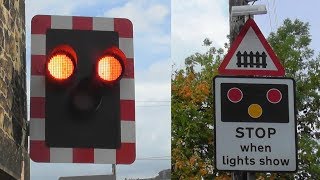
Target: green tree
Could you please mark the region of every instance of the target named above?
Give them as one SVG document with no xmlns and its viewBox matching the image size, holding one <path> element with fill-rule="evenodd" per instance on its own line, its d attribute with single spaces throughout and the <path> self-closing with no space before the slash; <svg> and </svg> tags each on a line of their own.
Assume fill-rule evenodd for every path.
<svg viewBox="0 0 320 180">
<path fill-rule="evenodd" d="M 226 179 L 230 178 L 228 173 L 215 171 L 213 165 L 213 151 L 214 147 L 213 136 L 213 118 L 214 111 L 212 91 L 212 80 L 214 76 L 218 74 L 217 69 L 222 59 L 225 55 L 223 49 L 217 49 L 211 46 L 211 40 L 205 39 L 204 44 L 207 48 L 207 52 L 203 53 L 196 53 L 185 59 L 185 67 L 174 71 L 172 75 L 172 104 L 171 108 L 172 118 L 172 179 L 199 179 L 202 177 L 206 179 L 211 179 L 215 177 L 222 179 Z M 268 40 L 271 45 L 286 69 L 286 77 L 293 77 L 296 81 L 297 91 L 296 100 L 298 128 L 298 144 L 299 170 L 294 174 L 280 174 L 275 173 L 269 174 L 256 174 L 262 179 L 300 179 L 320 179 L 320 147 L 319 143 L 320 135 L 320 123 L 319 118 L 320 114 L 320 55 L 314 58 L 314 51 L 310 49 L 311 37 L 309 31 L 309 24 L 297 20 L 293 21 L 286 19 L 283 24 L 277 31 L 270 34 Z"/>
<path fill-rule="evenodd" d="M 172 179 L 200 179 L 200 177 L 205 177 L 209 178 L 213 176 L 212 168 L 213 160 L 213 121 L 212 117 L 213 109 L 213 98 L 211 94 L 212 90 L 211 83 L 213 77 L 217 74 L 217 70 L 224 53 L 222 49 L 217 50 L 213 47 L 209 48 L 211 43 L 208 39 L 204 39 L 204 45 L 210 49 L 204 54 L 197 53 L 185 59 L 185 69 L 176 70 L 172 76 L 172 93 L 171 97 L 172 101 L 171 107 L 172 119 Z"/>
<path fill-rule="evenodd" d="M 296 82 L 296 104 L 297 112 L 298 145 L 299 151 L 298 155 L 299 161 L 298 171 L 294 176 L 300 179 L 320 179 L 320 123 L 319 119 L 320 115 L 320 55 L 314 58 L 314 50 L 310 49 L 311 36 L 309 32 L 309 24 L 296 20 L 293 21 L 286 19 L 281 27 L 277 31 L 270 34 L 268 40 L 279 58 L 286 69 L 286 76 L 294 78 Z"/>
</svg>

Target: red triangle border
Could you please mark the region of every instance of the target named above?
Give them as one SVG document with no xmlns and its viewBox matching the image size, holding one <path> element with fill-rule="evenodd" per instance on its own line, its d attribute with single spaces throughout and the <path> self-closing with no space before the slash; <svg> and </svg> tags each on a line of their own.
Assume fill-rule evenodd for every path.
<svg viewBox="0 0 320 180">
<path fill-rule="evenodd" d="M 261 31 L 253 19 L 248 19 L 233 43 L 232 44 L 229 50 L 224 59 L 220 65 L 218 69 L 219 74 L 222 75 L 247 75 L 266 76 L 284 76 L 285 74 L 285 70 L 280 61 L 267 41 L 263 35 Z M 253 29 L 263 46 L 266 50 L 277 69 L 278 70 L 254 70 L 226 69 L 226 67 L 230 61 L 235 52 L 241 43 L 243 39 L 247 33 L 250 27 Z"/>
</svg>

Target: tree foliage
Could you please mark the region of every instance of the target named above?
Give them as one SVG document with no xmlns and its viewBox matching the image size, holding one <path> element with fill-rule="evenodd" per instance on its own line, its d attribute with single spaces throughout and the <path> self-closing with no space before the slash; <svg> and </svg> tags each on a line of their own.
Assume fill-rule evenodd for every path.
<svg viewBox="0 0 320 180">
<path fill-rule="evenodd" d="M 212 89 L 212 78 L 218 74 L 217 69 L 221 61 L 225 55 L 223 49 L 217 49 L 211 46 L 212 42 L 208 39 L 204 39 L 204 44 L 207 48 L 207 52 L 203 53 L 196 53 L 185 59 L 185 67 L 174 71 L 172 75 L 172 104 L 171 108 L 172 118 L 172 179 L 211 179 L 216 176 L 219 179 L 230 179 L 229 173 L 215 171 L 213 164 L 213 151 L 214 147 L 213 136 L 213 118 L 214 111 Z M 309 24 L 296 20 L 293 21 L 286 19 L 283 24 L 277 31 L 270 34 L 268 40 L 271 45 L 286 69 L 286 76 L 296 79 L 296 97 L 298 140 L 298 147 L 299 169 L 296 174 L 264 173 L 257 173 L 257 177 L 261 179 L 320 179 L 320 130 L 319 111 L 320 103 L 320 54 L 314 59 L 314 52 L 310 47 L 311 37 L 309 31 Z"/>
<path fill-rule="evenodd" d="M 211 80 L 217 74 L 217 70 L 224 53 L 222 49 L 215 50 L 212 46 L 205 54 L 197 53 L 185 59 L 185 68 L 175 71 L 172 77 L 172 94 L 171 98 L 172 104 L 171 108 L 172 118 L 172 163 L 173 179 L 198 179 L 201 177 L 212 177 L 213 151 L 213 121 L 212 117 L 213 109 L 213 102 Z M 204 44 L 207 48 L 212 44 L 208 39 L 204 39 Z"/>
<path fill-rule="evenodd" d="M 314 59 L 314 50 L 310 49 L 311 36 L 309 32 L 309 24 L 297 20 L 293 21 L 286 19 L 281 27 L 275 33 L 271 33 L 268 39 L 270 44 L 282 62 L 286 69 L 286 76 L 294 78 L 296 82 L 296 98 L 297 118 L 298 140 L 299 152 L 298 156 L 299 160 L 299 169 L 295 176 L 296 178 L 303 179 L 320 179 L 320 147 L 319 143 L 320 135 L 320 74 L 320 54 Z"/>
</svg>

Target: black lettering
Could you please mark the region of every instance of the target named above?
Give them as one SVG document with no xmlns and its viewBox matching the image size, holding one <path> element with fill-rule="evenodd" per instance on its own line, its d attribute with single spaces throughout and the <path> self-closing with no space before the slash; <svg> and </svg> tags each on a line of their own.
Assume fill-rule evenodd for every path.
<svg viewBox="0 0 320 180">
<path fill-rule="evenodd" d="M 237 139 L 238 138 L 240 138 L 244 137 L 244 133 L 241 131 L 238 130 L 243 130 L 243 128 L 242 127 L 238 127 L 236 130 L 237 133 L 242 134 L 240 135 L 236 134 Z"/>
<path fill-rule="evenodd" d="M 246 128 L 248 131 L 248 137 L 251 138 L 251 131 L 255 128 L 251 127 L 246 127 Z"/>
<path fill-rule="evenodd" d="M 251 152 L 255 151 L 254 152 L 258 151 L 257 150 L 257 147 L 251 143 L 250 142 Z"/>
<path fill-rule="evenodd" d="M 244 152 L 248 152 L 249 150 L 249 146 L 247 145 L 240 145 L 241 151 Z"/>
<path fill-rule="evenodd" d="M 287 166 L 289 165 L 289 161 L 291 160 L 287 159 L 271 159 L 267 157 L 269 156 L 264 157 L 266 158 L 261 158 L 259 161 L 261 166 L 262 165 L 272 165 L 279 166 L 277 165 Z"/>
<path fill-rule="evenodd" d="M 289 163 L 289 159 L 280 159 L 282 165 L 284 165 L 288 166 Z"/>
<path fill-rule="evenodd" d="M 268 128 L 268 138 L 271 138 L 271 134 L 272 135 L 276 134 L 276 129 L 272 128 Z"/>
<path fill-rule="evenodd" d="M 236 159 L 234 158 L 230 158 L 230 166 L 233 167 L 236 165 Z"/>
<path fill-rule="evenodd" d="M 271 146 L 267 145 L 265 145 L 265 152 L 271 152 Z"/>
<path fill-rule="evenodd" d="M 271 152 L 271 146 L 267 145 L 259 145 L 257 146 L 252 143 L 249 144 L 251 145 L 240 145 L 240 148 L 242 152 L 258 152 L 256 151 L 261 152 Z"/>
<path fill-rule="evenodd" d="M 255 163 L 254 158 L 250 158 L 250 165 L 255 165 Z"/>
<path fill-rule="evenodd" d="M 247 133 L 248 138 L 252 138 L 254 135 L 258 138 L 263 138 L 267 136 L 269 137 L 267 138 L 271 138 L 271 136 L 276 134 L 276 129 L 274 128 L 269 128 L 265 129 L 261 127 L 256 128 L 256 129 L 253 127 L 237 127 L 236 129 L 236 133 L 235 137 L 239 138 L 243 138 L 246 134 Z"/>
<path fill-rule="evenodd" d="M 259 138 L 263 138 L 265 135 L 265 130 L 262 128 L 257 128 L 255 132 L 256 136 Z M 262 135 L 259 135 L 259 132 L 258 134 L 259 130 L 262 130 Z"/>
<path fill-rule="evenodd" d="M 237 164 L 240 165 L 240 164 L 243 165 L 243 159 L 238 156 L 237 157 Z M 240 162 L 241 160 L 241 164 Z"/>
<path fill-rule="evenodd" d="M 225 156 L 223 156 L 223 163 L 224 165 L 229 164 L 225 162 Z"/>
<path fill-rule="evenodd" d="M 245 157 L 245 161 L 246 165 L 249 165 L 249 159 L 246 155 Z"/>
<path fill-rule="evenodd" d="M 255 159 L 248 156 L 240 157 L 242 156 L 237 156 L 233 158 L 231 158 L 228 156 L 223 156 L 223 163 L 224 165 L 228 165 L 232 167 L 234 167 L 238 165 L 255 165 Z"/>
<path fill-rule="evenodd" d="M 272 159 L 269 159 L 267 155 L 266 157 L 266 165 L 272 165 Z"/>
</svg>

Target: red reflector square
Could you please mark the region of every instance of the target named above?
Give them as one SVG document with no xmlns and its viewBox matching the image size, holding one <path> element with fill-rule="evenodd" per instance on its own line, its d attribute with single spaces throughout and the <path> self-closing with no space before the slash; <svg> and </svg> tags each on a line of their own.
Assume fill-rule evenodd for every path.
<svg viewBox="0 0 320 180">
<path fill-rule="evenodd" d="M 74 148 L 73 151 L 73 162 L 76 163 L 93 163 L 94 161 L 94 149 L 92 148 L 85 148 L 87 149 L 81 148 Z"/>
<path fill-rule="evenodd" d="M 30 141 L 30 157 L 33 161 L 38 162 L 50 162 L 50 149 L 46 146 L 45 141 Z"/>
<path fill-rule="evenodd" d="M 119 164 L 132 164 L 135 160 L 136 156 L 135 147 L 135 143 L 122 143 L 120 149 L 117 149 L 116 154 L 116 163 Z"/>
</svg>

